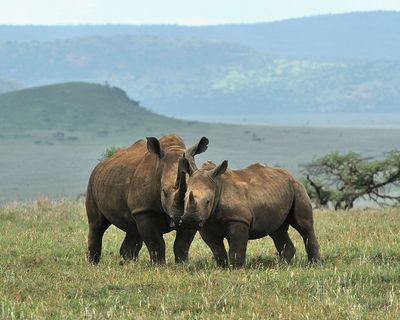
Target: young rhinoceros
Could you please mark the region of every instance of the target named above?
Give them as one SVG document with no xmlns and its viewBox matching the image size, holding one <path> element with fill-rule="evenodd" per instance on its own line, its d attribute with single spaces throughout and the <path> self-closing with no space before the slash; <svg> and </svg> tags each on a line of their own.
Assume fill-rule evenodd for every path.
<svg viewBox="0 0 400 320">
<path fill-rule="evenodd" d="M 319 247 L 315 234 L 313 224 L 313 213 L 309 198 L 303 185 L 285 170 L 260 164 L 253 164 L 242 170 L 227 170 L 227 161 L 223 162 L 218 166 L 208 161 L 198 170 L 194 171 L 186 159 L 180 161 L 180 171 L 189 174 L 184 205 L 184 213 L 181 220 L 181 226 L 193 226 L 198 228 L 202 237 L 213 253 L 218 265 L 228 266 L 228 256 L 222 239 L 227 238 L 229 245 L 229 266 L 240 267 L 244 264 L 248 240 L 261 238 L 269 235 L 273 240 L 281 258 L 289 262 L 295 254 L 295 248 L 288 234 L 289 225 L 293 226 L 303 237 L 309 261 L 314 262 L 319 261 Z"/>
</svg>

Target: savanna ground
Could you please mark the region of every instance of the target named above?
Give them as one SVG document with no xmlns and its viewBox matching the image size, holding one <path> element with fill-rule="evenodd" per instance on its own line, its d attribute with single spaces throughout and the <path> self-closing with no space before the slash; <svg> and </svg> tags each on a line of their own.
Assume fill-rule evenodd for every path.
<svg viewBox="0 0 400 320">
<path fill-rule="evenodd" d="M 107 147 L 114 146 L 121 147 L 130 145 L 139 139 L 143 139 L 147 136 L 159 137 L 170 132 L 175 132 L 183 138 L 187 146 L 194 144 L 203 136 L 207 136 L 210 141 L 208 151 L 195 158 L 199 164 L 208 159 L 218 162 L 228 159 L 230 168 L 243 168 L 254 162 L 260 162 L 285 168 L 300 176 L 301 164 L 306 164 L 317 158 L 335 150 L 346 152 L 352 150 L 368 157 L 381 157 L 383 153 L 399 147 L 400 129 L 374 129 L 294 127 L 213 124 L 198 122 L 180 122 L 174 127 L 164 125 L 160 122 L 133 128 L 131 132 L 81 132 L 77 130 L 72 132 L 64 131 L 62 139 L 57 136 L 57 131 L 36 131 L 13 136 L 0 136 L 0 150 L 3 150 L 0 157 L 0 204 L 12 200 L 23 200 L 36 199 L 43 196 L 54 198 L 68 197 L 74 199 L 85 190 L 90 173 Z"/>
<path fill-rule="evenodd" d="M 122 263 L 118 253 L 124 234 L 113 226 L 106 232 L 103 245 L 103 258 L 99 266 L 91 266 L 85 261 L 87 225 L 83 202 L 61 201 L 55 202 L 44 199 L 28 203 L 12 203 L 0 208 L 0 319 L 39 319 L 43 318 L 62 319 L 94 318 L 107 319 L 209 318 L 260 319 L 278 318 L 283 319 L 397 319 L 400 313 L 400 208 L 373 210 L 353 210 L 348 212 L 316 211 L 315 216 L 317 233 L 320 243 L 323 260 L 321 264 L 308 266 L 302 241 L 297 233 L 291 230 L 291 234 L 297 248 L 297 253 L 293 264 L 287 265 L 278 261 L 271 240 L 267 238 L 250 242 L 246 267 L 239 270 L 226 270 L 216 267 L 205 244 L 197 236 L 192 246 L 189 264 L 174 265 L 172 251 L 173 233 L 166 235 L 167 251 L 167 264 L 163 266 L 149 266 L 147 250 L 143 248 L 138 262 Z"/>
</svg>

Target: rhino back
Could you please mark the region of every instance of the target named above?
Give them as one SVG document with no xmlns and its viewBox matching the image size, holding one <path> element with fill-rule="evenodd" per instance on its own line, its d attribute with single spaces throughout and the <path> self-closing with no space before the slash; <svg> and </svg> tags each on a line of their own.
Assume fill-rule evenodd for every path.
<svg viewBox="0 0 400 320">
<path fill-rule="evenodd" d="M 223 220 L 240 220 L 250 225 L 250 238 L 259 238 L 277 230 L 287 217 L 293 204 L 294 194 L 293 184 L 295 180 L 293 176 L 285 170 L 260 164 L 254 164 L 242 170 L 229 170 L 223 176 L 224 182 L 221 197 L 221 213 Z"/>
</svg>

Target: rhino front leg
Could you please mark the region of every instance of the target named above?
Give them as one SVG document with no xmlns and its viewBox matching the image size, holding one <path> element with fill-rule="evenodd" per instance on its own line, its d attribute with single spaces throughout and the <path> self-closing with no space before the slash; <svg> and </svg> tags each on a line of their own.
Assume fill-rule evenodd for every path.
<svg viewBox="0 0 400 320">
<path fill-rule="evenodd" d="M 178 229 L 176 232 L 176 236 L 174 244 L 174 248 L 175 262 L 178 263 L 186 262 L 188 259 L 188 254 L 190 246 L 197 231 L 196 229 Z"/>
<path fill-rule="evenodd" d="M 159 214 L 152 212 L 146 212 L 135 215 L 135 219 L 140 236 L 144 242 L 149 252 L 150 258 L 150 263 L 165 263 L 165 243 L 163 238 L 163 234 L 158 222 L 159 218 L 158 219 Z"/>
<path fill-rule="evenodd" d="M 209 225 L 204 226 L 200 233 L 203 240 L 204 240 L 211 250 L 218 266 L 224 267 L 228 267 L 228 256 L 224 244 L 223 239 L 224 241 L 222 230 L 215 224 Z"/>
<path fill-rule="evenodd" d="M 226 231 L 226 235 L 229 245 L 229 262 L 230 266 L 234 268 L 239 268 L 245 264 L 247 245 L 249 233 L 249 226 L 242 222 L 232 222 L 227 225 Z"/>
</svg>

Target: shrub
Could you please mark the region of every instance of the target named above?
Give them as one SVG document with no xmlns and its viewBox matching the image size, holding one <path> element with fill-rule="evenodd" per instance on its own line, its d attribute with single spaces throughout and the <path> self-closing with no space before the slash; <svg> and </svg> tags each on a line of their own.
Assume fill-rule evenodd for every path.
<svg viewBox="0 0 400 320">
<path fill-rule="evenodd" d="M 106 148 L 106 149 L 102 154 L 100 159 L 98 160 L 101 161 L 108 158 L 118 151 L 118 150 L 122 149 L 120 147 L 112 146 L 108 148 Z"/>
<path fill-rule="evenodd" d="M 338 152 L 334 152 L 318 159 L 309 164 L 305 165 L 303 172 L 305 175 L 303 182 L 312 200 L 317 207 L 327 207 L 331 206 L 335 209 L 348 209 L 353 208 L 355 201 L 359 199 L 368 199 L 373 201 L 379 205 L 400 204 L 400 195 L 397 194 L 400 187 L 400 151 L 395 150 L 390 152 L 381 160 L 377 160 L 364 158 L 359 154 L 352 152 L 341 154 Z"/>
</svg>

